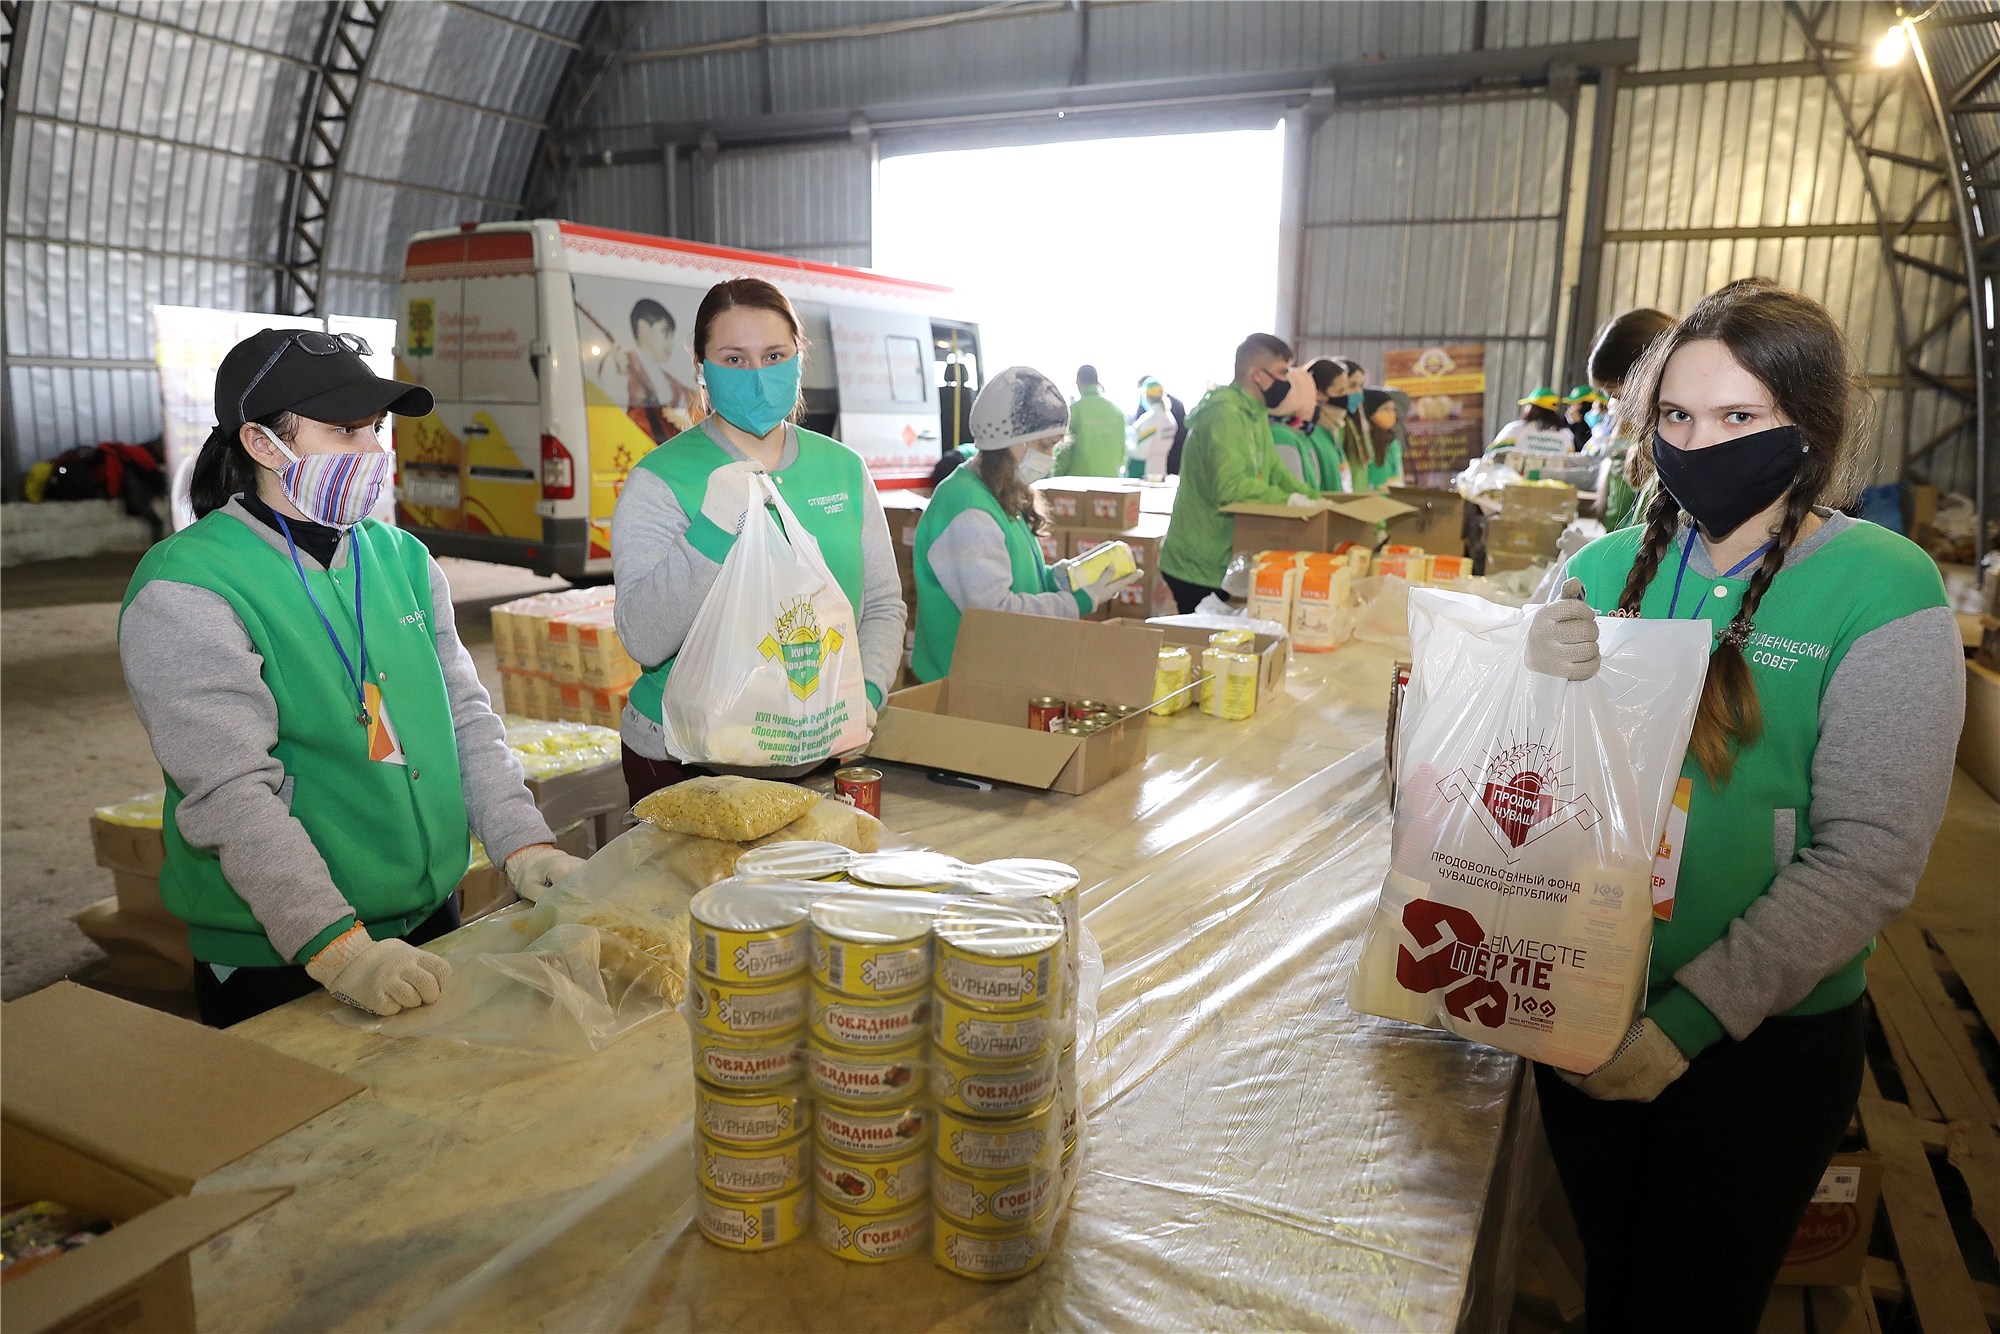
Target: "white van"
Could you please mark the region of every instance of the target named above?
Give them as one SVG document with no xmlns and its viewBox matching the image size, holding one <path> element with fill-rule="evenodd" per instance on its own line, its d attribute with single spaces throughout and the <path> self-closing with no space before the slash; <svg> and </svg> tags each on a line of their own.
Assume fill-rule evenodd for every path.
<svg viewBox="0 0 2000 1334">
<path fill-rule="evenodd" d="M 796 306 L 811 346 L 803 370 L 804 426 L 838 437 L 864 457 L 879 487 L 924 486 L 941 453 L 940 390 L 948 363 L 961 363 L 969 386 L 983 383 L 977 325 L 957 316 L 951 289 L 845 267 L 550 220 L 480 224 L 417 234 L 409 243 L 399 306 L 397 377 L 430 388 L 437 402 L 434 416 L 395 420 L 398 520 L 435 553 L 524 566 L 573 579 L 600 579 L 610 574 L 609 524 L 619 492 L 635 461 L 697 420 L 690 343 L 697 306 L 712 284 L 733 277 L 761 277 L 782 289 Z"/>
</svg>

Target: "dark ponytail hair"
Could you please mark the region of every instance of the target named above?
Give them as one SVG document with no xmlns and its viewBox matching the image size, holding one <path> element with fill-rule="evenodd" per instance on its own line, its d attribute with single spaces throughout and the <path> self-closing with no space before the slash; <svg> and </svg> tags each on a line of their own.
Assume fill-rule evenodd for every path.
<svg viewBox="0 0 2000 1334">
<path fill-rule="evenodd" d="M 197 519 L 225 506 L 237 494 L 257 494 L 260 467 L 244 447 L 239 432 L 231 432 L 218 424 L 206 439 L 189 474 L 189 496 L 192 509 Z M 289 445 L 296 436 L 297 419 L 290 411 L 280 411 L 256 420 L 270 429 Z"/>
<path fill-rule="evenodd" d="M 1807 452 L 1786 498 L 1785 511 L 1771 543 L 1711 657 L 1689 747 L 1712 785 L 1726 787 L 1738 753 L 1758 742 L 1762 729 L 1761 706 L 1744 653 L 1761 600 L 1781 570 L 1810 509 L 1818 503 L 1840 504 L 1851 485 L 1852 443 L 1859 435 L 1859 406 L 1840 328 L 1819 302 L 1760 277 L 1734 281 L 1701 300 L 1686 317 L 1654 341 L 1627 381 L 1636 435 L 1633 453 L 1650 459 L 1650 444 L 1658 428 L 1660 383 L 1673 352 L 1694 341 L 1717 341 L 1770 392 L 1778 411 L 1796 427 Z M 1634 616 L 1677 530 L 1681 508 L 1662 485 L 1646 511 L 1644 536 L 1619 602 L 1618 612 Z"/>
</svg>

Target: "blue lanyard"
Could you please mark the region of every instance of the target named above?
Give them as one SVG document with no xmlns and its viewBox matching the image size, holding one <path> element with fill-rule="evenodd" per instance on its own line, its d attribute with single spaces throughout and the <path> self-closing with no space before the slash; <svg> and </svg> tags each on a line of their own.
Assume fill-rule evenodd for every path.
<svg viewBox="0 0 2000 1334">
<path fill-rule="evenodd" d="M 286 537 L 295 568 L 306 592 L 356 691 L 357 709 L 356 721 L 366 728 L 372 721 L 366 704 L 365 683 L 367 672 L 365 640 L 365 626 L 362 616 L 361 559 L 359 541 L 350 535 L 350 547 L 353 559 L 354 577 L 355 618 L 361 669 L 358 677 L 330 621 L 307 580 L 291 531 L 283 516 L 273 514 Z"/>
<path fill-rule="evenodd" d="M 1679 565 L 1668 619 L 1673 619 L 1677 608 L 1678 597 L 1696 536 L 1696 529 L 1691 525 Z M 1720 577 L 1725 578 L 1735 578 L 1757 561 L 1769 550 L 1772 543 L 1768 541 Z M 1691 619 L 1698 619 L 1709 594 L 1705 592 L 1691 614 Z"/>
</svg>

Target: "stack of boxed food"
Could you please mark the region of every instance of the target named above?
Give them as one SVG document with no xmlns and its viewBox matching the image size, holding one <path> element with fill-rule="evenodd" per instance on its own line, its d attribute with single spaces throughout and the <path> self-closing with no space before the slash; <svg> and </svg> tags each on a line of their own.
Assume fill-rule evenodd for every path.
<svg viewBox="0 0 2000 1334">
<path fill-rule="evenodd" d="M 605 587 L 563 590 L 515 600 L 492 610 L 496 658 L 502 674 L 505 711 L 525 717 L 580 722 L 615 728 L 619 725 L 627 692 L 642 670 L 619 641 L 614 620 L 615 589 Z"/>
<path fill-rule="evenodd" d="M 1486 561 L 1485 569 L 1488 574 L 1522 569 L 1554 560 L 1558 552 L 1558 543 L 1564 529 L 1578 517 L 1578 489 L 1554 480 L 1537 480 L 1507 486 L 1501 490 L 1499 514 L 1487 522 L 1485 539 Z"/>
</svg>

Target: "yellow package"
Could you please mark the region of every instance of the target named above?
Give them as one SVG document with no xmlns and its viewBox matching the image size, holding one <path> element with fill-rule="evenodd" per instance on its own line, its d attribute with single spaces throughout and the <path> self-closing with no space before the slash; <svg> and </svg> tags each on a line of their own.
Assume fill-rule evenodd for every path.
<svg viewBox="0 0 2000 1334">
<path fill-rule="evenodd" d="M 1293 642 L 1298 651 L 1312 653 L 1333 651 L 1344 638 L 1348 608 L 1352 599 L 1350 574 L 1343 560 L 1340 564 L 1309 564 L 1303 572 L 1294 616 Z"/>
<path fill-rule="evenodd" d="M 1297 565 L 1288 561 L 1271 561 L 1260 565 L 1255 572 L 1249 598 L 1248 613 L 1252 619 L 1274 622 L 1290 630 L 1300 571 Z"/>
<path fill-rule="evenodd" d="M 1204 654 L 1205 678 L 1202 689 L 1202 710 L 1226 720 L 1243 720 L 1253 715 L 1257 706 L 1257 680 L 1259 661 L 1255 655 L 1211 649 Z"/>
<path fill-rule="evenodd" d="M 1189 699 L 1185 691 L 1192 679 L 1192 657 L 1185 646 L 1171 646 L 1160 650 L 1156 678 L 1153 713 L 1158 716 L 1169 716 L 1179 712 L 1187 706 Z"/>
<path fill-rule="evenodd" d="M 1114 578 L 1132 573 L 1138 569 L 1135 557 L 1126 542 L 1113 540 L 1097 544 L 1073 559 L 1071 580 L 1073 587 L 1082 588 L 1094 583 L 1108 571 Z"/>
<path fill-rule="evenodd" d="M 1210 647 L 1231 651 L 1253 651 L 1255 644 L 1255 633 L 1247 629 L 1218 631 L 1210 635 L 1208 641 Z"/>
<path fill-rule="evenodd" d="M 791 784 L 733 776 L 705 776 L 684 781 L 648 795 L 635 805 L 632 812 L 639 818 L 671 832 L 732 841 L 744 841 L 762 837 L 790 823 L 821 800 L 821 794 Z"/>
</svg>

